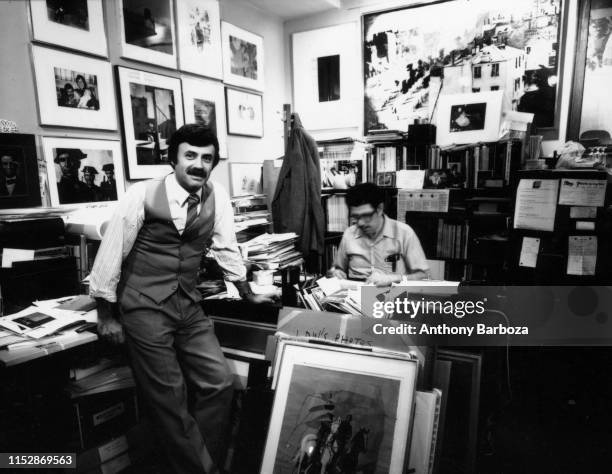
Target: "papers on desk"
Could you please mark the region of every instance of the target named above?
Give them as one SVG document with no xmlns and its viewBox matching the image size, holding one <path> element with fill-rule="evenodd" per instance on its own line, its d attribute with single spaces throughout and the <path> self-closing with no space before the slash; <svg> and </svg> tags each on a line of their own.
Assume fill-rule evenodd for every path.
<svg viewBox="0 0 612 474">
<path fill-rule="evenodd" d="M 8 316 L 0 318 L 0 328 L 11 332 L 16 335 L 36 340 L 85 324 L 87 321 L 82 314 L 64 310 L 49 308 L 44 309 L 32 306 L 18 313 Z"/>
<path fill-rule="evenodd" d="M 559 180 L 555 179 L 521 179 L 518 185 L 514 218 L 514 227 L 517 229 L 528 229 L 544 231 L 553 231 L 557 204 L 557 199 L 559 187 Z"/>
</svg>

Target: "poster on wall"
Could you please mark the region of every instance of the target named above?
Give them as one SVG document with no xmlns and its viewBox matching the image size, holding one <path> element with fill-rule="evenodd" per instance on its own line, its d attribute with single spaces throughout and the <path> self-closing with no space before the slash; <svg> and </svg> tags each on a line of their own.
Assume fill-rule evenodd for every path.
<svg viewBox="0 0 612 474">
<path fill-rule="evenodd" d="M 222 41 L 224 82 L 228 84 L 260 91 L 264 91 L 264 62 L 263 39 L 262 37 L 226 22 L 222 22 Z"/>
<path fill-rule="evenodd" d="M 227 158 L 227 148 L 226 143 L 227 139 L 226 124 L 225 103 L 223 87 L 222 83 L 208 80 L 182 77 L 182 88 L 186 123 L 197 123 L 205 126 L 211 129 L 216 135 L 219 142 L 219 153 L 221 158 Z"/>
<path fill-rule="evenodd" d="M 175 43 L 174 18 L 172 0 L 120 0 L 119 4 L 121 19 L 120 25 L 122 49 L 122 56 L 127 58 L 175 69 L 177 56 Z"/>
<path fill-rule="evenodd" d="M 356 22 L 292 34 L 292 51 L 294 104 L 306 129 L 315 130 L 349 127 L 359 127 L 361 122 L 361 86 L 355 79 L 360 73 L 359 54 L 355 44 L 359 34 Z"/>
<path fill-rule="evenodd" d="M 33 45 L 32 50 L 36 80 L 36 87 L 41 124 L 95 129 L 116 130 L 117 124 L 114 89 L 112 79 L 112 70 L 109 62 Z"/>
<path fill-rule="evenodd" d="M 168 161 L 168 141 L 174 132 L 184 124 L 183 113 L 183 105 L 180 79 L 123 67 L 117 67 L 120 90 L 124 143 L 128 165 L 127 169 L 129 179 L 143 179 L 164 176 L 172 171 Z"/>
<path fill-rule="evenodd" d="M 38 170 L 35 136 L 29 134 L 7 133 L 0 133 L 0 209 L 33 207 L 41 205 L 41 199 Z"/>
<path fill-rule="evenodd" d="M 229 135 L 238 135 L 254 137 L 263 137 L 263 104 L 261 95 L 239 90 L 229 88 L 225 88 L 226 96 L 227 122 L 227 130 Z"/>
<path fill-rule="evenodd" d="M 555 134 L 558 127 L 559 106 L 558 101 L 560 54 L 562 31 L 562 1 L 506 0 L 492 2 L 488 0 L 451 0 L 365 15 L 363 19 L 363 39 L 365 103 L 365 130 L 394 129 L 405 131 L 415 120 L 430 121 L 435 112 L 435 107 L 440 95 L 504 90 L 504 109 L 534 113 L 534 126 Z"/>
<path fill-rule="evenodd" d="M 119 141 L 50 137 L 43 137 L 42 141 L 44 154 L 47 166 L 52 207 L 70 204 L 86 204 L 98 202 L 117 201 L 124 193 L 125 189 L 121 149 Z"/>
<path fill-rule="evenodd" d="M 181 70 L 217 79 L 223 79 L 222 61 L 219 4 L 217 0 L 182 0 L 177 3 L 177 32 L 179 51 L 179 65 Z"/>
<path fill-rule="evenodd" d="M 108 57 L 107 43 L 104 25 L 102 6 L 102 0 L 30 0 L 30 10 L 31 14 L 33 39 L 39 41 L 86 52 L 90 54 Z"/>
</svg>

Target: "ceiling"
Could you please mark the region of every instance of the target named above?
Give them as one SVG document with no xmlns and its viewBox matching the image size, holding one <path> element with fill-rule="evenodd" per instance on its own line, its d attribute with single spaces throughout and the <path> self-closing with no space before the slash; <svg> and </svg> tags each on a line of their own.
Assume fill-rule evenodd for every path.
<svg viewBox="0 0 612 474">
<path fill-rule="evenodd" d="M 250 4 L 261 10 L 282 18 L 284 20 L 288 20 L 300 17 L 308 16 L 328 10 L 339 8 L 341 4 L 341 0 L 240 0 L 244 3 Z"/>
</svg>

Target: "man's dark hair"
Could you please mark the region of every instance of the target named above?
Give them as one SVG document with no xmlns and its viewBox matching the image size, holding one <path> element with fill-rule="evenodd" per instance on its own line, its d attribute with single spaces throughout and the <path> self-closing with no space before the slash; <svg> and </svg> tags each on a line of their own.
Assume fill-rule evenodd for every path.
<svg viewBox="0 0 612 474">
<path fill-rule="evenodd" d="M 169 163 L 176 164 L 177 160 L 178 147 L 182 143 L 187 143 L 193 146 L 202 147 L 212 145 L 214 146 L 213 168 L 216 166 L 220 158 L 219 153 L 219 145 L 217 137 L 211 129 L 198 124 L 187 124 L 178 129 L 169 140 L 168 157 Z"/>
<path fill-rule="evenodd" d="M 374 183 L 366 182 L 357 185 L 349 189 L 346 196 L 346 202 L 349 207 L 355 207 L 367 204 L 371 204 L 373 208 L 377 208 L 379 204 L 384 202 L 384 191 Z"/>
</svg>

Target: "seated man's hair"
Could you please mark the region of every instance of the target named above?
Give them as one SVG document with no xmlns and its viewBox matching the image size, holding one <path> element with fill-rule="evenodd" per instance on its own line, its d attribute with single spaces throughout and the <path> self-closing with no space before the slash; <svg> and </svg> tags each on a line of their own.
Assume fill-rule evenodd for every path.
<svg viewBox="0 0 612 474">
<path fill-rule="evenodd" d="M 180 128 L 169 138 L 168 159 L 170 163 L 176 164 L 177 160 L 178 147 L 182 143 L 187 143 L 193 146 L 202 147 L 212 145 L 214 146 L 213 168 L 216 166 L 220 158 L 219 153 L 219 145 L 217 137 L 211 129 L 202 125 L 196 124 L 186 124 Z"/>
<path fill-rule="evenodd" d="M 357 185 L 349 189 L 346 196 L 346 202 L 349 207 L 354 207 L 366 204 L 371 204 L 375 209 L 380 203 L 384 202 L 384 191 L 374 183 L 366 182 Z"/>
</svg>

